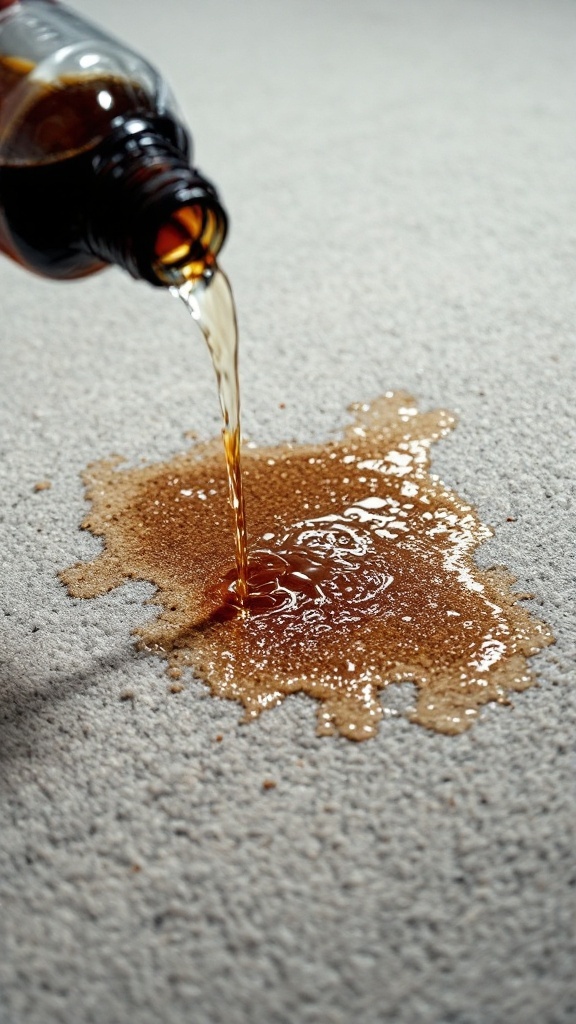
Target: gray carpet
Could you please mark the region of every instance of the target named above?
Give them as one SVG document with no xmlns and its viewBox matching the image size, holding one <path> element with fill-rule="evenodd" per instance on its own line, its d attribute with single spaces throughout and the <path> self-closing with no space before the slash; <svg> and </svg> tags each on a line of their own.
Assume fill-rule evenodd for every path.
<svg viewBox="0 0 576 1024">
<path fill-rule="evenodd" d="M 540 685 L 514 698 L 513 707 L 487 707 L 471 731 L 458 738 L 436 735 L 393 716 L 367 744 L 315 737 L 315 708 L 296 696 L 248 727 L 239 724 L 238 706 L 213 699 L 197 681 L 171 695 L 161 662 L 135 653 L 129 631 L 147 616 L 150 586 L 133 584 L 92 602 L 71 601 L 58 581 L 57 571 L 98 550 L 98 541 L 77 529 L 85 508 L 79 474 L 87 462 L 117 451 L 131 460 L 164 458 L 183 447 L 186 429 L 208 438 L 220 429 L 209 358 L 184 311 L 168 297 L 112 271 L 82 283 L 55 286 L 0 262 L 1 522 L 0 766 L 0 1021 L 5 1024 L 562 1024 L 576 1021 L 574 820 L 575 628 L 574 598 L 575 148 L 574 104 L 576 8 L 567 0 L 314 0 L 215 0 L 200 6 L 181 0 L 78 0 L 77 6 L 138 46 L 164 68 L 194 129 L 200 166 L 220 183 L 234 226 L 223 262 L 236 288 L 241 326 L 245 433 L 259 443 L 326 439 L 345 422 L 347 404 L 402 387 L 426 408 L 444 406 L 460 415 L 458 430 L 435 448 L 434 471 L 478 508 L 496 532 L 479 561 L 509 566 L 558 641 L 533 661 Z M 399 711 L 412 699 L 408 685 L 394 696 Z"/>
</svg>

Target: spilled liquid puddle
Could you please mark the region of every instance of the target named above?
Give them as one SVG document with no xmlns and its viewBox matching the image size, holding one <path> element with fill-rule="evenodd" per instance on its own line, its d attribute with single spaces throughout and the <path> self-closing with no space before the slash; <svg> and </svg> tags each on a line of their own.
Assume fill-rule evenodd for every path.
<svg viewBox="0 0 576 1024">
<path fill-rule="evenodd" d="M 303 692 L 318 700 L 318 733 L 339 732 L 358 741 L 374 736 L 383 713 L 381 690 L 391 683 L 414 682 L 418 696 L 411 720 L 444 733 L 458 733 L 468 728 L 486 702 L 508 703 L 508 692 L 523 690 L 534 681 L 525 659 L 554 641 L 547 627 L 530 615 L 511 588 L 514 580 L 505 569 L 479 570 L 472 553 L 491 533 L 469 506 L 428 472 L 430 445 L 453 428 L 453 419 L 444 411 L 419 413 L 409 395 L 390 394 L 368 405 L 353 406 L 354 420 L 339 440 L 316 446 L 287 445 L 244 452 L 244 485 L 249 528 L 248 596 L 243 614 L 238 609 L 226 477 L 219 438 L 161 464 L 122 471 L 119 458 L 92 464 L 83 474 L 91 509 L 82 526 L 105 540 L 105 551 L 91 563 L 79 564 L 61 574 L 73 597 L 92 598 L 130 580 L 148 580 L 157 587 L 158 618 L 137 628 L 141 648 L 166 657 L 172 677 L 190 666 L 217 696 L 241 701 L 249 719 L 280 703 L 290 693 Z"/>
</svg>

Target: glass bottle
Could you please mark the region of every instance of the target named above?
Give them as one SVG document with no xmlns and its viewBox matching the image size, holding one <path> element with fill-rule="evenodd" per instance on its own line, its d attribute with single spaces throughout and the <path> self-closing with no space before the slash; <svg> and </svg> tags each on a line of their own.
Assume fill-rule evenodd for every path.
<svg viewBox="0 0 576 1024">
<path fill-rule="evenodd" d="M 214 187 L 193 167 L 191 141 L 166 82 L 145 59 L 54 0 L 0 0 L 0 249 L 26 267 L 49 278 L 70 279 L 88 275 L 112 263 L 153 284 L 178 287 L 210 271 L 227 233 L 227 219 Z"/>
</svg>

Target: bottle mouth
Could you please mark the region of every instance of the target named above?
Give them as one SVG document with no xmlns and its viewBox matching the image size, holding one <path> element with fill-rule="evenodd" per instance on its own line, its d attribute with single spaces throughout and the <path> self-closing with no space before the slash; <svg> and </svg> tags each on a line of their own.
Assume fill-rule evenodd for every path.
<svg viewBox="0 0 576 1024">
<path fill-rule="evenodd" d="M 228 222 L 215 188 L 188 161 L 188 154 L 176 145 L 171 124 L 165 125 L 161 118 L 150 124 L 143 118 L 122 123 L 93 160 L 95 185 L 86 219 L 85 244 L 90 252 L 107 262 L 119 264 L 137 279 L 144 279 L 156 286 L 177 287 L 204 275 L 213 268 L 227 233 Z"/>
<path fill-rule="evenodd" d="M 153 245 L 152 272 L 159 282 L 168 286 L 179 286 L 203 276 L 215 266 L 217 256 L 225 239 L 227 229 L 226 218 L 220 205 L 212 204 L 209 197 L 175 208 L 157 230 Z"/>
</svg>

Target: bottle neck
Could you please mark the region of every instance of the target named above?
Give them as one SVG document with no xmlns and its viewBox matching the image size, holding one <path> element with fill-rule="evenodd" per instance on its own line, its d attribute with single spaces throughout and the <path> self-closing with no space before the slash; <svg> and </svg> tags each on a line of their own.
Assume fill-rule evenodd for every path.
<svg viewBox="0 0 576 1024">
<path fill-rule="evenodd" d="M 170 133 L 163 130 L 162 120 L 150 121 L 135 117 L 122 123 L 93 158 L 93 186 L 86 211 L 83 248 L 100 260 L 121 266 L 133 276 L 159 286 L 181 285 L 192 278 L 199 277 L 214 264 L 227 232 L 227 218 L 213 186 L 190 166 L 182 148 L 169 140 L 175 126 L 169 122 Z"/>
</svg>

